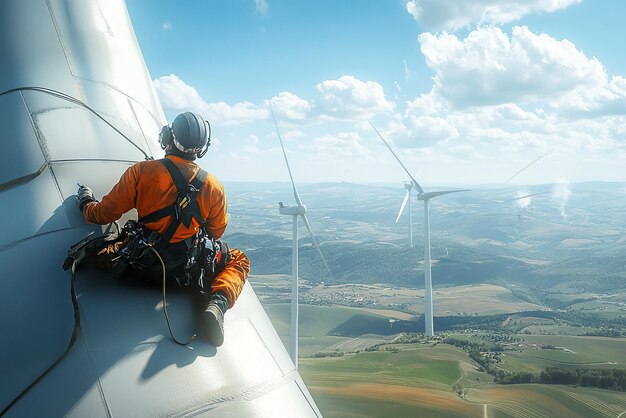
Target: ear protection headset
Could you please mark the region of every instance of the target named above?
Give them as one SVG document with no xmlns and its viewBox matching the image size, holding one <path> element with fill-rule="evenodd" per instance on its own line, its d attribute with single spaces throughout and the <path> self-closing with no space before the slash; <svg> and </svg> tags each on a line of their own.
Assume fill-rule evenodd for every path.
<svg viewBox="0 0 626 418">
<path fill-rule="evenodd" d="M 159 135 L 159 143 L 162 149 L 166 150 L 169 146 L 173 146 L 184 153 L 192 154 L 196 154 L 197 158 L 202 158 L 206 153 L 211 141 L 211 127 L 209 122 L 190 112 L 186 112 L 193 116 L 201 132 L 201 136 L 204 138 L 205 142 L 202 146 L 194 148 L 189 148 L 183 145 L 176 136 L 174 129 L 174 123 L 163 126 Z M 183 113 L 176 118 L 183 116 Z"/>
</svg>

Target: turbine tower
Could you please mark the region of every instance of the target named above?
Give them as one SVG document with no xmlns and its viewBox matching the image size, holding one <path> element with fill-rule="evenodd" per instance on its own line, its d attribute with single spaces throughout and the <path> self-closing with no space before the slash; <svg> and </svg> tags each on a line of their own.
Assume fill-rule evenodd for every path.
<svg viewBox="0 0 626 418">
<path fill-rule="evenodd" d="M 267 100 L 281 146 L 282 151 L 293 189 L 296 206 L 285 206 L 283 202 L 279 202 L 279 214 L 293 216 L 292 262 L 292 284 L 290 338 L 290 352 L 291 358 L 297 370 L 298 367 L 298 325 L 299 321 L 298 292 L 298 272 L 299 268 L 298 263 L 298 216 L 301 216 L 304 223 L 311 237 L 313 244 L 317 249 L 326 268 L 332 279 L 332 274 L 322 252 L 312 231 L 310 224 L 306 215 L 307 209 L 303 203 L 298 193 L 292 174 L 278 126 L 276 118 L 270 101 Z"/>
<path fill-rule="evenodd" d="M 425 231 L 424 236 L 425 256 L 424 254 L 425 290 L 425 311 L 424 315 L 425 321 L 425 334 L 429 336 L 434 336 L 433 315 L 432 290 L 431 263 L 430 236 L 429 213 L 429 202 L 432 198 L 443 195 L 457 192 L 468 191 L 467 189 L 429 192 L 425 192 L 401 161 L 387 142 L 370 121 L 371 126 L 396 159 L 403 169 L 409 176 L 412 184 L 416 190 L 417 194 L 417 199 L 424 201 L 424 225 Z"/>
<path fill-rule="evenodd" d="M 410 247 L 414 247 L 413 243 L 412 224 L 412 220 L 411 205 L 409 197 L 410 197 L 410 192 L 413 187 L 413 182 L 405 182 L 404 184 L 406 191 L 406 193 L 396 219 L 397 224 L 408 202 L 408 206 L 409 228 L 409 239 Z"/>
</svg>

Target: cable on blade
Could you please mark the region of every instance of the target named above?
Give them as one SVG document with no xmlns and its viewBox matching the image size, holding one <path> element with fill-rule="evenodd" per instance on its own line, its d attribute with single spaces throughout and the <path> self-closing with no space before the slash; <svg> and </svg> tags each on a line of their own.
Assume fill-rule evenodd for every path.
<svg viewBox="0 0 626 418">
<path fill-rule="evenodd" d="M 178 340 L 175 336 L 172 329 L 170 322 L 169 316 L 167 311 L 166 292 L 166 270 L 164 262 L 162 258 L 156 249 L 154 249 L 152 245 L 148 246 L 148 247 L 156 256 L 160 262 L 162 269 L 162 298 L 164 315 L 167 323 L 169 333 L 174 342 L 180 345 L 186 346 L 192 342 L 196 338 L 197 334 L 193 334 L 190 339 L 185 342 Z"/>
<path fill-rule="evenodd" d="M 142 153 L 146 160 L 153 160 L 154 156 L 149 156 L 143 149 L 129 138 L 117 128 L 103 117 L 101 114 L 82 101 L 74 97 L 60 91 L 48 88 L 36 86 L 31 86 L 27 87 L 19 87 L 4 91 L 5 92 L 0 93 L 0 96 L 11 93 L 21 91 L 35 91 L 45 93 L 58 98 L 65 100 L 83 107 L 91 112 L 124 138 Z"/>
<path fill-rule="evenodd" d="M 76 274 L 76 268 L 78 263 L 75 259 L 71 267 L 71 276 L 70 291 L 74 314 L 74 324 L 72 333 L 70 339 L 66 348 L 62 354 L 42 373 L 33 381 L 7 405 L 0 413 L 0 417 L 5 415 L 10 409 L 54 368 L 63 360 L 70 351 L 74 344 L 78 336 L 80 329 L 80 311 L 75 288 Z"/>
</svg>

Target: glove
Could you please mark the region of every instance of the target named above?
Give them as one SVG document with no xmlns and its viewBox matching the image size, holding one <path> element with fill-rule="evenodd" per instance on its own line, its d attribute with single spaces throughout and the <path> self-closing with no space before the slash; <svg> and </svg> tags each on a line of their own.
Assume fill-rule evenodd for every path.
<svg viewBox="0 0 626 418">
<path fill-rule="evenodd" d="M 85 205 L 88 203 L 96 201 L 93 194 L 92 190 L 87 186 L 79 185 L 77 193 L 77 199 L 80 211 L 82 212 Z"/>
</svg>

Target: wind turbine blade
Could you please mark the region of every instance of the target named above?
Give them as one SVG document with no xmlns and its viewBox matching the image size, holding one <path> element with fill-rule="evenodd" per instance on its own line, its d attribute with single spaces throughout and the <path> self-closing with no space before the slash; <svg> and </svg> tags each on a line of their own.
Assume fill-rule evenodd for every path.
<svg viewBox="0 0 626 418">
<path fill-rule="evenodd" d="M 548 193 L 550 192 L 538 192 L 540 193 L 535 193 L 522 196 L 512 199 L 514 201 L 523 199 L 536 196 L 543 195 Z"/>
<path fill-rule="evenodd" d="M 272 116 L 276 130 L 281 146 L 282 151 L 284 158 L 288 171 L 292 185 L 294 193 L 294 197 L 297 203 L 301 207 L 302 203 L 295 184 L 290 167 L 286 154 L 286 153 L 282 139 L 272 105 L 270 100 L 268 98 L 268 103 Z"/>
<path fill-rule="evenodd" d="M 408 202 L 410 196 L 410 192 L 411 191 L 407 190 L 400 209 L 395 222 L 397 223 L 399 220 L 405 208 L 407 202 Z"/>
<path fill-rule="evenodd" d="M 460 192 L 471 191 L 468 189 L 456 189 L 458 190 L 437 191 L 424 193 L 417 198 L 420 200 L 429 200 L 435 197 L 436 197 L 447 194 Z"/>
<path fill-rule="evenodd" d="M 544 154 L 542 155 L 531 162 L 518 171 L 514 174 L 507 180 L 503 183 L 506 184 L 515 177 L 523 171 L 538 161 L 542 158 L 546 156 L 548 154 Z"/>
<path fill-rule="evenodd" d="M 370 121 L 368 121 L 371 126 L 393 155 L 398 162 L 411 179 L 414 185 L 417 189 L 419 193 L 419 194 L 423 194 L 424 192 L 420 185 L 419 184 L 404 165 L 399 158 L 392 149 L 387 142 L 379 132 Z"/>
<path fill-rule="evenodd" d="M 333 276 L 328 264 L 327 263 L 322 251 L 318 244 L 316 239 L 313 233 L 307 217 L 305 216 L 307 215 L 302 215 L 303 220 L 311 237 L 313 243 L 319 253 L 324 264 L 329 274 L 330 278 L 334 280 Z"/>
</svg>

